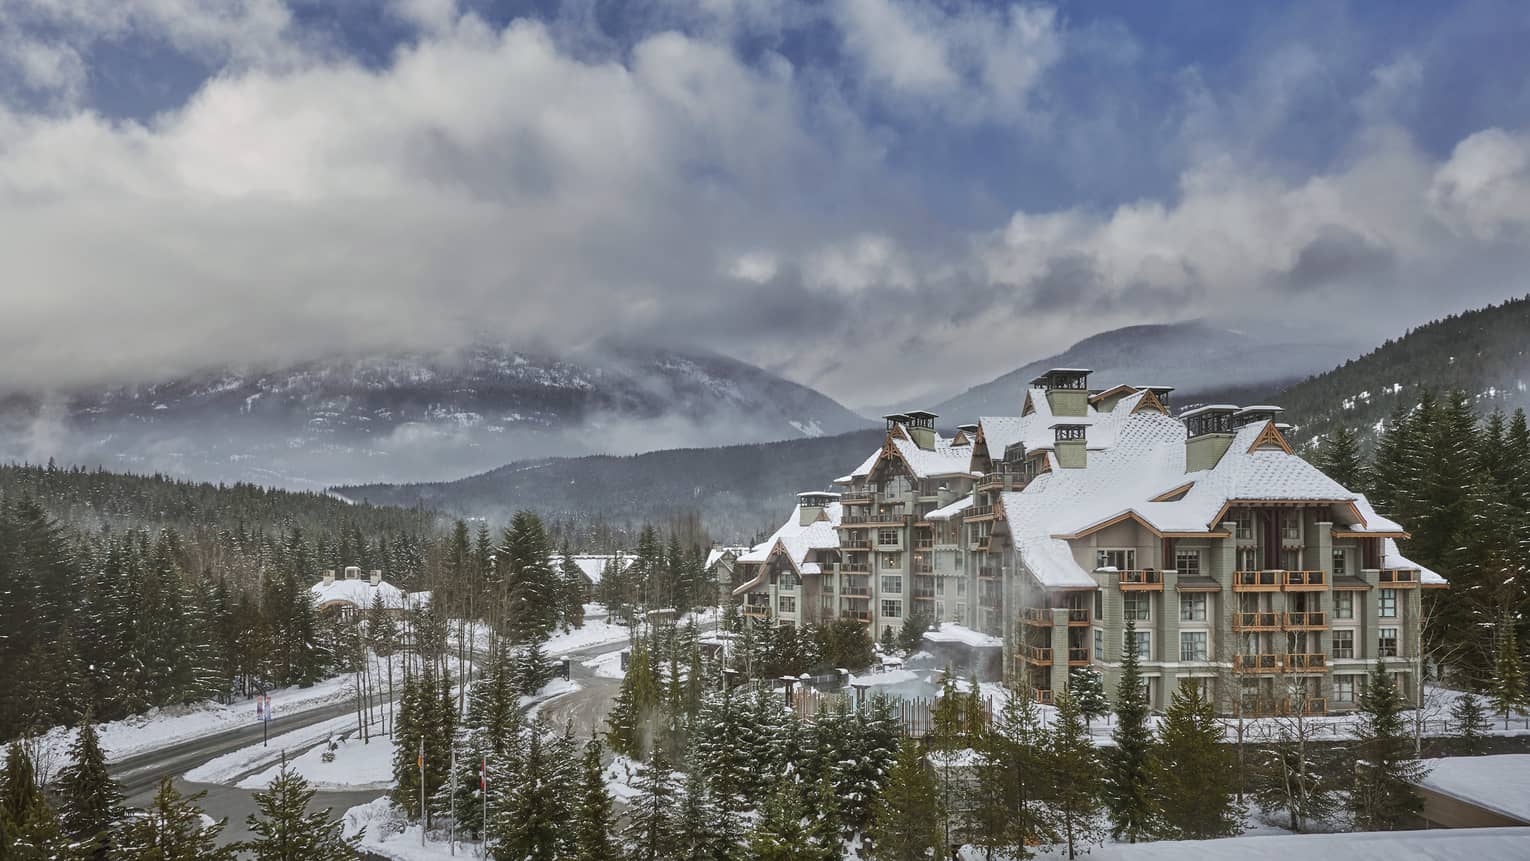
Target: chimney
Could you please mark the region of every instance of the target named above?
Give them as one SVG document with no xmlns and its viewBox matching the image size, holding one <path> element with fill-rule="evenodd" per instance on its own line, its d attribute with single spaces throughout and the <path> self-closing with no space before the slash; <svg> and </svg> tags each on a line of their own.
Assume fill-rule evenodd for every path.
<svg viewBox="0 0 1530 861">
<path fill-rule="evenodd" d="M 1057 417 L 1082 417 L 1087 415 L 1089 392 L 1087 388 L 1089 369 L 1054 368 L 1049 370 L 1032 381 L 1032 386 L 1038 386 L 1044 389 L 1053 415 Z"/>
<path fill-rule="evenodd" d="M 356 580 L 360 578 L 361 569 L 357 566 L 346 566 L 344 569 L 344 575 L 346 580 Z"/>
<path fill-rule="evenodd" d="M 924 450 L 933 450 L 936 436 L 936 432 L 934 424 L 937 414 L 921 410 L 908 412 L 908 420 L 907 430 L 915 445 Z"/>
<path fill-rule="evenodd" d="M 1191 473 L 1214 468 L 1229 447 L 1236 429 L 1235 418 L 1240 409 L 1236 405 L 1219 404 L 1205 406 L 1185 412 L 1180 417 L 1187 427 L 1186 458 L 1186 472 Z"/>
<path fill-rule="evenodd" d="M 369 572 L 370 578 L 370 583 L 374 588 L 380 584 L 382 577 L 382 571 L 379 569 L 374 569 Z"/>
<path fill-rule="evenodd" d="M 818 520 L 827 506 L 839 498 L 839 494 L 827 492 L 806 492 L 798 494 L 799 525 L 805 527 Z"/>
<path fill-rule="evenodd" d="M 1060 468 L 1082 468 L 1087 467 L 1086 426 L 1081 424 L 1055 423 L 1051 427 L 1054 431 L 1054 451 Z"/>
<path fill-rule="evenodd" d="M 333 584 L 335 580 L 335 569 L 326 569 L 323 573 L 323 586 L 329 586 Z"/>
</svg>

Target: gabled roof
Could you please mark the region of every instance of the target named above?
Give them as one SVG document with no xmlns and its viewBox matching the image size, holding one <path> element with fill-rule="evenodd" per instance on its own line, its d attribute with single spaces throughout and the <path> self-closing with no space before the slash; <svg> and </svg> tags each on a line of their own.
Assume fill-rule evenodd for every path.
<svg viewBox="0 0 1530 861">
<path fill-rule="evenodd" d="M 805 567 L 809 561 L 809 554 L 818 550 L 836 550 L 839 546 L 837 527 L 841 521 L 842 507 L 836 500 L 823 508 L 823 516 L 814 520 L 805 526 L 800 524 L 801 506 L 794 507 L 790 517 L 768 538 L 738 558 L 741 563 L 765 563 L 778 554 L 785 558 L 798 574 L 818 573 L 820 569 L 815 566 Z M 762 565 L 756 577 L 735 589 L 733 594 L 741 594 L 755 588 L 763 582 L 767 574 L 766 566 Z"/>
<path fill-rule="evenodd" d="M 956 475 L 968 476 L 971 457 L 969 448 L 963 445 L 953 445 L 953 439 L 936 435 L 930 449 L 922 449 L 904 433 L 890 433 L 883 446 L 866 459 L 851 475 L 855 478 L 869 476 L 880 460 L 886 457 L 897 457 L 916 478 L 931 478 Z"/>
</svg>

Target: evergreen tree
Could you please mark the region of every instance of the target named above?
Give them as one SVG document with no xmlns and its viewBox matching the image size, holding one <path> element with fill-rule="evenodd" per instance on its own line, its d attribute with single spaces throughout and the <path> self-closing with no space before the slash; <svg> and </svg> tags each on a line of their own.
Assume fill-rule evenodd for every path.
<svg viewBox="0 0 1530 861">
<path fill-rule="evenodd" d="M 883 654 L 890 655 L 894 653 L 898 647 L 898 636 L 897 629 L 893 626 L 885 626 L 882 631 L 879 641 L 879 645 Z"/>
<path fill-rule="evenodd" d="M 924 635 L 930 626 L 930 619 L 927 612 L 923 610 L 913 610 L 905 618 L 897 634 L 897 647 L 906 654 L 914 652 L 920 647 Z"/>
<path fill-rule="evenodd" d="M 7 751 L 4 770 L 0 777 L 0 858 L 33 859 L 50 858 L 62 848 L 57 816 L 47 802 L 37 780 L 33 762 L 19 741 L 13 741 Z"/>
<path fill-rule="evenodd" d="M 717 807 L 728 812 L 745 808 L 748 798 L 748 788 L 753 782 L 752 771 L 753 763 L 747 750 L 745 716 L 732 688 L 708 696 L 704 701 L 697 723 L 696 743 L 698 759 Z"/>
<path fill-rule="evenodd" d="M 1105 798 L 1112 825 L 1112 837 L 1134 843 L 1149 836 L 1151 809 L 1148 762 L 1153 740 L 1148 722 L 1149 708 L 1140 670 L 1134 621 L 1128 620 L 1125 631 L 1122 659 L 1122 672 L 1116 695 L 1116 725 L 1112 735 L 1115 745 L 1107 754 L 1107 778 Z"/>
<path fill-rule="evenodd" d="M 1426 769 L 1413 758 L 1411 740 L 1406 733 L 1402 713 L 1404 706 L 1401 695 L 1379 658 L 1361 695 L 1354 751 L 1356 759 L 1349 795 L 1349 806 L 1355 826 L 1360 830 L 1389 830 L 1407 826 L 1415 820 L 1422 808 L 1422 800 L 1415 787 Z"/>
<path fill-rule="evenodd" d="M 789 778 L 781 778 L 765 799 L 760 812 L 760 817 L 748 836 L 748 850 L 750 861 L 820 861 L 820 853 L 810 840 L 803 821 L 805 814 L 798 789 Z"/>
<path fill-rule="evenodd" d="M 220 846 L 217 841 L 225 825 L 224 821 L 208 824 L 196 804 L 206 793 L 185 797 L 176 790 L 172 778 L 161 778 L 160 785 L 149 809 L 131 813 L 114 836 L 109 854 L 112 861 L 235 861 L 238 849 L 234 846 Z"/>
<path fill-rule="evenodd" d="M 1148 771 L 1156 822 L 1162 826 L 1163 835 L 1175 839 L 1208 839 L 1234 834 L 1240 825 L 1235 806 L 1235 771 L 1230 755 L 1221 743 L 1223 733 L 1211 703 L 1201 697 L 1198 686 L 1185 685 L 1176 690 L 1160 730 L 1159 740 L 1150 751 Z"/>
<path fill-rule="evenodd" d="M 533 726 L 527 738 L 527 751 L 517 781 L 510 786 L 506 803 L 500 806 L 490 833 L 495 839 L 492 855 L 497 861 L 553 861 L 557 857 L 563 823 L 559 818 L 557 790 L 553 767 L 549 760 L 545 727 Z"/>
<path fill-rule="evenodd" d="M 242 844 L 242 849 L 253 854 L 257 861 L 345 861 L 359 857 L 355 848 L 360 836 L 348 840 L 341 837 L 341 821 L 332 818 L 330 809 L 310 814 L 307 809 L 316 791 L 300 774 L 293 770 L 283 758 L 280 768 L 265 792 L 255 792 L 254 799 L 259 812 L 246 818 L 248 826 L 254 838 Z"/>
<path fill-rule="evenodd" d="M 59 772 L 56 788 L 60 802 L 60 819 L 64 833 L 76 842 L 83 844 L 97 844 L 123 817 L 122 794 L 117 784 L 107 772 L 105 759 L 93 722 L 87 713 L 70 748 L 70 763 Z"/>
<path fill-rule="evenodd" d="M 844 831 L 840 797 L 837 790 L 832 765 L 826 765 L 816 785 L 816 798 L 811 807 L 811 820 L 808 826 L 808 835 L 811 839 L 816 861 L 841 861 L 845 856 L 843 835 Z"/>
<path fill-rule="evenodd" d="M 579 786 L 579 795 L 573 818 L 575 850 L 573 856 L 576 861 L 607 861 L 618 856 L 613 834 L 612 803 L 601 766 L 601 746 L 597 737 L 586 744 L 582 761 Z"/>
<path fill-rule="evenodd" d="M 1485 735 L 1491 726 L 1481 700 L 1472 692 L 1465 692 L 1458 697 L 1452 705 L 1451 712 L 1452 719 L 1456 722 L 1463 752 L 1469 755 L 1480 755 L 1483 751 Z"/>
<path fill-rule="evenodd" d="M 1105 788 L 1104 769 L 1079 706 L 1068 691 L 1055 694 L 1056 715 L 1046 739 L 1046 768 L 1044 772 L 1049 785 L 1048 797 L 1070 859 L 1075 858 L 1081 846 L 1098 842 L 1101 836 L 1098 824 Z"/>
<path fill-rule="evenodd" d="M 649 644 L 642 640 L 637 640 L 630 651 L 628 666 L 617 696 L 606 718 L 608 727 L 607 742 L 614 752 L 641 759 L 646 752 L 643 748 L 646 740 L 643 729 L 656 713 L 660 699 L 658 682 L 654 674 Z"/>
<path fill-rule="evenodd" d="M 1094 721 L 1109 714 L 1110 705 L 1101 673 L 1086 667 L 1075 667 L 1070 672 L 1068 687 L 1086 721 Z"/>
<path fill-rule="evenodd" d="M 1358 437 L 1350 426 L 1336 425 L 1327 441 L 1319 451 L 1316 465 L 1329 477 L 1347 489 L 1362 491 L 1367 487 L 1364 463 L 1361 457 Z"/>
<path fill-rule="evenodd" d="M 897 755 L 881 795 L 875 803 L 868 839 L 870 846 L 869 857 L 877 861 L 916 861 L 941 856 L 939 822 L 942 815 L 934 774 L 915 740 L 905 739 L 899 746 Z"/>
<path fill-rule="evenodd" d="M 543 639 L 533 638 L 518 652 L 514 672 L 516 690 L 523 696 L 534 696 L 553 679 L 554 672 L 553 666 L 545 654 Z"/>
<path fill-rule="evenodd" d="M 629 806 L 627 827 L 624 832 L 628 861 L 669 861 L 676 849 L 675 830 L 671 812 L 678 792 L 670 766 L 661 749 L 656 749 L 650 762 L 642 768 L 637 785 L 637 794 Z"/>
<path fill-rule="evenodd" d="M 1513 710 L 1525 708 L 1527 696 L 1525 663 L 1518 646 L 1517 627 L 1509 611 L 1504 611 L 1499 618 L 1495 640 L 1495 660 L 1490 695 L 1495 711 L 1503 716 L 1506 728 Z"/>
<path fill-rule="evenodd" d="M 989 731 L 984 733 L 978 746 L 979 760 L 975 767 L 972 815 L 972 841 L 989 860 L 1000 854 L 1013 858 L 1030 858 L 1032 846 L 1041 842 L 1051 827 L 1045 806 L 1040 801 L 1047 789 L 1043 776 L 1046 771 L 1044 740 L 1035 703 L 1028 697 L 1010 690 Z"/>
<path fill-rule="evenodd" d="M 708 861 L 728 855 L 735 836 L 732 831 L 722 832 L 717 816 L 719 812 L 710 797 L 697 752 L 692 749 L 681 805 L 675 819 L 676 861 Z"/>
</svg>

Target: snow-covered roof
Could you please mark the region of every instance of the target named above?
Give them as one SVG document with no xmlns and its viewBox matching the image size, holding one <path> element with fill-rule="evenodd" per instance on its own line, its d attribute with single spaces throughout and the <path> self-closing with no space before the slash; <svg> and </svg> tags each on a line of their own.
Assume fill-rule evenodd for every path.
<svg viewBox="0 0 1530 861">
<path fill-rule="evenodd" d="M 606 568 L 614 560 L 622 571 L 632 564 L 636 557 L 630 554 L 618 553 L 616 554 L 573 554 L 572 559 L 582 572 L 589 578 L 592 583 L 599 583 Z M 562 564 L 562 556 L 556 554 L 550 557 L 550 562 L 556 568 Z"/>
<path fill-rule="evenodd" d="M 1383 552 L 1382 567 L 1388 569 L 1413 569 L 1419 571 L 1419 581 L 1421 585 L 1427 585 L 1440 586 L 1447 585 L 1447 580 L 1441 575 L 1412 561 L 1401 555 L 1395 539 L 1389 537 L 1383 540 Z"/>
<path fill-rule="evenodd" d="M 930 449 L 922 448 L 912 440 L 899 436 L 892 436 L 891 441 L 898 454 L 916 478 L 929 478 L 953 475 L 968 475 L 971 456 L 970 448 L 964 445 L 956 446 L 952 444 L 954 439 L 936 434 Z M 885 449 L 879 448 L 851 473 L 851 479 L 868 476 L 878 461 L 885 454 Z"/>
<path fill-rule="evenodd" d="M 795 506 L 784 524 L 767 539 L 739 557 L 740 563 L 764 563 L 779 548 L 799 574 L 820 573 L 822 569 L 815 564 L 811 569 L 805 569 L 809 554 L 816 550 L 836 550 L 839 546 L 837 527 L 841 521 L 842 505 L 836 501 L 822 507 L 822 515 L 805 525 L 801 524 L 802 505 Z M 757 587 L 763 580 L 767 570 L 762 567 L 757 577 L 734 590 L 736 595 Z"/>
<path fill-rule="evenodd" d="M 1525 828 L 1468 828 L 1403 831 L 1260 835 L 1207 840 L 1130 843 L 1111 843 L 1091 848 L 1090 861 L 1289 861 L 1294 858 L 1341 859 L 1345 861 L 1456 861 L 1461 858 L 1476 861 L 1523 861 L 1530 835 Z"/>
<path fill-rule="evenodd" d="M 1424 761 L 1429 770 L 1419 782 L 1423 787 L 1523 822 L 1530 823 L 1530 754 L 1505 754 L 1499 755 L 1448 757 Z M 1526 832 L 1523 857 L 1530 857 L 1530 832 Z"/>
<path fill-rule="evenodd" d="M 750 548 L 741 546 L 729 546 L 725 547 L 714 547 L 709 550 L 703 570 L 709 570 L 721 560 L 723 556 L 730 553 L 736 558 L 741 557 L 748 552 Z"/>
<path fill-rule="evenodd" d="M 923 633 L 923 638 L 933 642 L 958 643 L 974 647 L 989 648 L 1002 648 L 1003 642 L 999 637 L 985 634 L 955 623 L 945 622 Z"/>
<path fill-rule="evenodd" d="M 384 580 L 374 587 L 366 576 L 358 579 L 336 579 L 328 583 L 321 580 L 310 588 L 316 606 L 322 608 L 333 605 L 346 604 L 365 610 L 372 606 L 376 598 L 380 596 L 385 608 L 399 610 L 407 608 L 406 597 L 403 591 Z"/>
<path fill-rule="evenodd" d="M 947 520 L 956 514 L 972 506 L 975 498 L 969 494 L 943 507 L 936 509 L 925 515 L 924 519 L 931 521 Z"/>
</svg>

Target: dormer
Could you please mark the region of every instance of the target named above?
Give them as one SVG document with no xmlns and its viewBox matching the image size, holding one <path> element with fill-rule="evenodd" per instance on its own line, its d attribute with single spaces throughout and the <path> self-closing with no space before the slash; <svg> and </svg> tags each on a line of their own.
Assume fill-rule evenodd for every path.
<svg viewBox="0 0 1530 861">
<path fill-rule="evenodd" d="M 807 526 L 826 517 L 826 508 L 839 499 L 839 494 L 835 493 L 818 491 L 798 493 L 799 526 Z"/>
<path fill-rule="evenodd" d="M 1032 386 L 1044 389 L 1053 415 L 1060 417 L 1082 417 L 1087 415 L 1089 394 L 1088 387 L 1089 369 L 1054 368 L 1049 370 L 1032 381 Z"/>
<path fill-rule="evenodd" d="M 964 424 L 957 427 L 957 433 L 951 443 L 952 447 L 970 446 L 977 436 L 978 425 L 974 424 Z"/>
<path fill-rule="evenodd" d="M 1075 468 L 1084 468 L 1087 464 L 1087 451 L 1086 444 L 1087 426 L 1083 424 L 1074 424 L 1059 422 L 1050 426 L 1054 433 L 1054 451 L 1059 467 L 1068 469 Z"/>
<path fill-rule="evenodd" d="M 907 414 L 908 421 L 907 428 L 911 440 L 920 448 L 924 450 L 932 450 L 935 446 L 936 433 L 934 421 L 938 417 L 936 413 L 920 410 L 915 410 Z"/>
<path fill-rule="evenodd" d="M 1187 431 L 1186 454 L 1186 473 L 1197 472 L 1215 467 L 1227 450 L 1233 438 L 1235 429 L 1235 418 L 1240 409 L 1237 405 L 1218 404 L 1200 407 L 1181 414 L 1180 419 L 1185 423 Z"/>
</svg>

